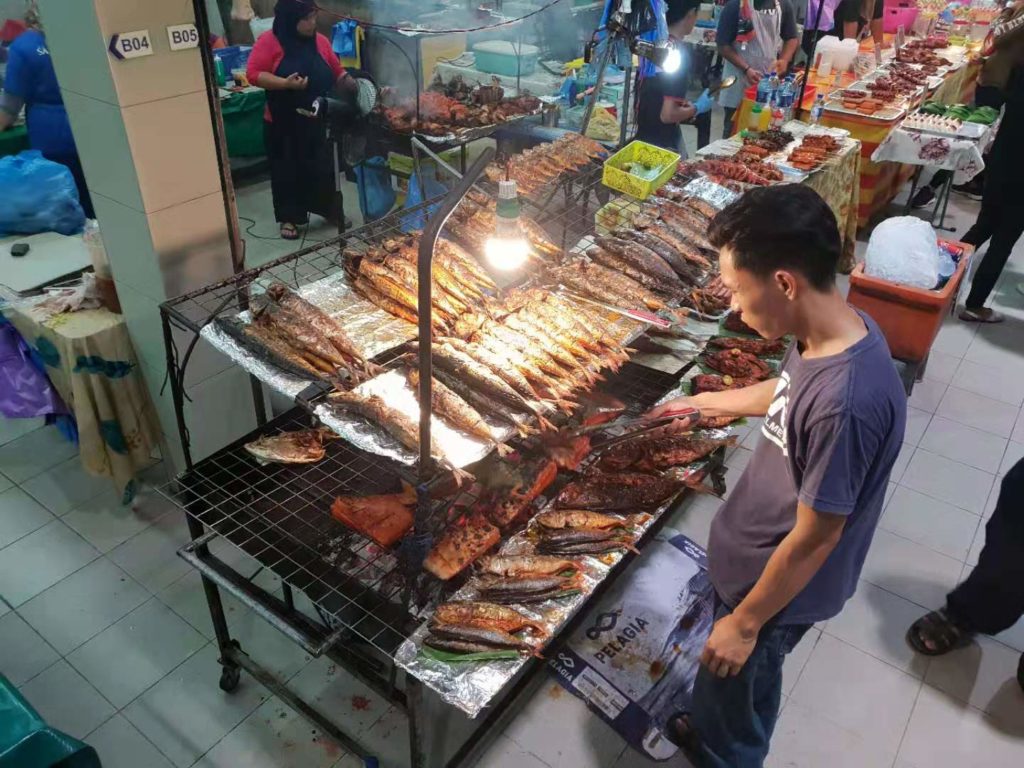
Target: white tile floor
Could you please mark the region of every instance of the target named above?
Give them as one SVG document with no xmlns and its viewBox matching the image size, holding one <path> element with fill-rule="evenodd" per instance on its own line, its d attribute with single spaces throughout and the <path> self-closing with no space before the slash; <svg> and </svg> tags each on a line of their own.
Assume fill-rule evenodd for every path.
<svg viewBox="0 0 1024 768">
<path fill-rule="evenodd" d="M 995 504 L 1000 477 L 1024 452 L 1024 298 L 1013 289 L 1024 277 L 1024 243 L 1005 272 L 994 303 L 1011 316 L 1003 328 L 981 328 L 948 321 L 939 337 L 925 380 L 914 390 L 905 447 L 893 473 L 888 502 L 857 593 L 840 616 L 811 631 L 785 663 L 785 704 L 768 764 L 774 768 L 959 768 L 966 766 L 1001 768 L 1024 765 L 1024 696 L 1012 678 L 1024 645 L 1024 624 L 947 657 L 929 660 L 913 654 L 902 639 L 907 625 L 926 609 L 941 606 L 946 592 L 972 569 L 984 539 L 984 520 Z M 358 768 L 359 764 L 248 677 L 231 697 L 217 689 L 217 656 L 200 580 L 174 552 L 188 538 L 182 517 L 151 494 L 143 494 L 133 510 L 119 507 L 104 484 L 82 474 L 68 445 L 38 421 L 0 423 L 0 671 L 13 681 L 52 724 L 95 745 L 108 768 L 327 766 Z M 653 764 L 626 747 L 622 739 L 555 683 L 546 683 L 479 763 L 487 768 L 630 768 Z M 286 677 L 304 694 L 333 711 L 380 753 L 384 768 L 403 765 L 406 731 L 401 714 L 329 661 L 312 660 L 235 600 L 226 599 L 229 622 L 245 650 Z M 672 519 L 673 525 L 703 544 L 720 501 L 700 495 Z M 756 429 L 727 458 L 734 480 L 756 442 Z M 950 209 L 962 234 L 977 208 L 954 197 Z"/>
</svg>

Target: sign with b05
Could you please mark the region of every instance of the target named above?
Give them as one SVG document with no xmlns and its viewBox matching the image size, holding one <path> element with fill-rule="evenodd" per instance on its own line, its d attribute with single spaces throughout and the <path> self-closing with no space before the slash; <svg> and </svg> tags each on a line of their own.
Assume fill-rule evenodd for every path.
<svg viewBox="0 0 1024 768">
<path fill-rule="evenodd" d="M 171 50 L 174 51 L 196 48 L 199 44 L 199 34 L 194 24 L 189 23 L 177 25 L 168 26 L 167 31 Z"/>
</svg>

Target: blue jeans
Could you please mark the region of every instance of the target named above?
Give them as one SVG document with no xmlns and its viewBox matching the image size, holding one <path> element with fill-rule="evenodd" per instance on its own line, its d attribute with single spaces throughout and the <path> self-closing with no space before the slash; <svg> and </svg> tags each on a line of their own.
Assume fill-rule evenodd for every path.
<svg viewBox="0 0 1024 768">
<path fill-rule="evenodd" d="M 691 756 L 700 768 L 761 768 L 769 750 L 770 741 L 778 715 L 782 690 L 782 668 L 785 657 L 799 642 L 811 625 L 780 625 L 770 621 L 761 631 L 753 652 L 737 676 L 719 679 L 700 666 L 694 687 L 690 722 L 699 740 L 698 752 Z M 732 611 L 719 601 L 716 620 Z"/>
</svg>

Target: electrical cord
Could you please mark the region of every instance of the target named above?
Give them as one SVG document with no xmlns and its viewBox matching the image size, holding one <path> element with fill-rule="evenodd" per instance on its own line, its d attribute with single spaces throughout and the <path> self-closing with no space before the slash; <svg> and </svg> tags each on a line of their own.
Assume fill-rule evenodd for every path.
<svg viewBox="0 0 1024 768">
<path fill-rule="evenodd" d="M 445 29 L 434 29 L 415 27 L 403 27 L 396 25 L 380 24 L 363 20 L 358 18 L 327 9 L 317 5 L 317 10 L 328 15 L 339 19 L 355 21 L 361 26 L 406 33 L 429 34 L 437 35 L 453 33 L 468 33 L 494 29 L 514 24 L 539 14 L 564 0 L 552 0 L 544 5 L 520 17 L 477 27 Z"/>
</svg>

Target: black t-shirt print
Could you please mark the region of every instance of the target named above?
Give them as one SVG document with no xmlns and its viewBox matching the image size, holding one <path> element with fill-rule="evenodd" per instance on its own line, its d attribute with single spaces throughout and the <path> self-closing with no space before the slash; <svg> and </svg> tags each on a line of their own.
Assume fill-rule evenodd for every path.
<svg viewBox="0 0 1024 768">
<path fill-rule="evenodd" d="M 679 125 L 672 123 L 667 124 L 661 121 L 662 102 L 667 98 L 679 101 L 686 101 L 686 93 L 687 79 L 684 66 L 672 73 L 658 72 L 653 76 L 644 79 L 640 85 L 638 108 L 638 125 L 637 138 L 642 141 L 674 151 L 678 149 L 681 135 Z"/>
</svg>

